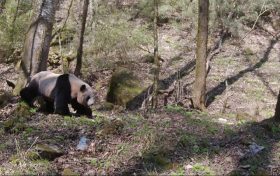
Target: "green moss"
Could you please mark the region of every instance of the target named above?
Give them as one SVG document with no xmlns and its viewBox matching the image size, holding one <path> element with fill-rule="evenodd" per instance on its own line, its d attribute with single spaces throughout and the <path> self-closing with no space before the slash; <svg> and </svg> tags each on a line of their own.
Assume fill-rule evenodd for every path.
<svg viewBox="0 0 280 176">
<path fill-rule="evenodd" d="M 111 79 L 110 84 L 109 90 L 107 96 L 107 101 L 118 105 L 124 106 L 131 100 L 136 96 L 142 92 L 144 88 L 143 87 L 137 77 L 130 71 L 124 68 L 121 68 L 114 72 Z"/>
<path fill-rule="evenodd" d="M 170 176 L 182 176 L 186 175 L 184 167 L 180 167 L 178 168 L 170 174 L 172 175 Z"/>
<path fill-rule="evenodd" d="M 193 136 L 189 134 L 184 134 L 180 137 L 179 142 L 178 144 L 184 147 L 187 147 L 191 145 L 195 145 L 197 143 L 197 139 Z"/>
<path fill-rule="evenodd" d="M 12 118 L 7 120 L 3 123 L 4 129 L 6 132 L 11 130 L 14 126 L 18 119 L 16 118 Z"/>
<path fill-rule="evenodd" d="M 30 160 L 36 160 L 40 159 L 40 157 L 38 153 L 33 151 L 30 151 L 26 153 L 26 157 Z"/>
<path fill-rule="evenodd" d="M 167 111 L 169 112 L 173 112 L 178 113 L 185 116 L 186 117 L 191 117 L 194 113 L 191 111 L 187 111 L 184 107 L 173 105 L 168 105 L 166 108 Z"/>
<path fill-rule="evenodd" d="M 14 111 L 14 115 L 18 117 L 22 117 L 27 119 L 32 118 L 30 117 L 36 113 L 36 109 L 35 108 L 31 108 L 24 102 L 20 102 L 17 106 L 16 110 Z"/>
<path fill-rule="evenodd" d="M 211 175 L 215 175 L 215 172 L 211 170 L 208 166 L 205 166 L 201 164 L 195 164 L 192 169 L 197 175 L 205 175 L 209 176 Z"/>
</svg>

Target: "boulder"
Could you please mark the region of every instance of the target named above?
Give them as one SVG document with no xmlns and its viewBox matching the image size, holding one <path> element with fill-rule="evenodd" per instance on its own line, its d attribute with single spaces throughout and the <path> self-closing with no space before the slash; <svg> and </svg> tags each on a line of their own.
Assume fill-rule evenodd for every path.
<svg viewBox="0 0 280 176">
<path fill-rule="evenodd" d="M 63 153 L 57 146 L 44 144 L 37 144 L 36 147 L 35 147 L 39 154 L 41 158 L 49 160 L 54 160 L 54 159 L 63 155 Z"/>
<path fill-rule="evenodd" d="M 138 77 L 134 75 L 133 72 L 125 68 L 118 68 L 113 74 L 110 82 L 109 89 L 107 96 L 107 101 L 114 104 L 123 106 L 125 107 L 128 102 L 141 93 L 144 89 L 144 88 L 141 84 L 141 82 Z"/>
</svg>

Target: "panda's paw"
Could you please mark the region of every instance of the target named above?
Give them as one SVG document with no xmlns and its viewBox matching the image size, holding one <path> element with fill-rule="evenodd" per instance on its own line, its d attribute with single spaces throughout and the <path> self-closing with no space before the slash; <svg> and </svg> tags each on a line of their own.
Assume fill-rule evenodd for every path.
<svg viewBox="0 0 280 176">
<path fill-rule="evenodd" d="M 66 110 L 56 109 L 54 113 L 56 114 L 63 115 L 70 115 L 70 114 L 69 110 Z"/>
</svg>

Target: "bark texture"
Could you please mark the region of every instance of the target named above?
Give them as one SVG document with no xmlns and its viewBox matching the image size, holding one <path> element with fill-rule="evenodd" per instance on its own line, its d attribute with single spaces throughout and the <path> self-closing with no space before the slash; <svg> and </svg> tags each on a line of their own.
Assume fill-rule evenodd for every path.
<svg viewBox="0 0 280 176">
<path fill-rule="evenodd" d="M 32 18 L 32 22 L 28 30 L 25 40 L 23 51 L 23 58 L 21 62 L 21 72 L 15 89 L 13 94 L 18 95 L 20 90 L 26 83 L 26 82 L 30 77 L 39 72 L 47 69 L 47 63 L 52 33 L 53 24 L 54 22 L 55 12 L 59 2 L 59 0 L 35 0 L 33 3 L 34 12 Z"/>
<path fill-rule="evenodd" d="M 280 121 L 280 90 L 279 92 L 277 102 L 275 110 L 275 113 L 274 118 L 278 121 Z"/>
<path fill-rule="evenodd" d="M 82 17 L 81 29 L 79 37 L 79 41 L 77 53 L 77 62 L 74 74 L 77 75 L 81 75 L 82 61 L 83 50 L 84 36 L 85 29 L 87 16 L 88 12 L 89 0 L 84 0 L 83 8 Z"/>
<path fill-rule="evenodd" d="M 206 83 L 206 79 L 207 73 L 206 68 L 207 52 L 208 30 L 209 8 L 209 0 L 199 0 L 199 10 L 198 25 L 198 29 L 196 41 L 197 42 L 196 51 L 196 60 L 195 77 L 195 81 L 193 89 L 193 98 L 194 108 L 200 109 L 201 110 L 205 110 L 205 101 Z"/>
</svg>

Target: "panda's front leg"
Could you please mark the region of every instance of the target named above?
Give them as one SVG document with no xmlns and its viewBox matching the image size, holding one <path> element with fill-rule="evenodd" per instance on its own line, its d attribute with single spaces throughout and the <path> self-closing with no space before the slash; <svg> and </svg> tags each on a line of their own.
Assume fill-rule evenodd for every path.
<svg viewBox="0 0 280 176">
<path fill-rule="evenodd" d="M 92 116 L 92 110 L 88 107 L 86 107 L 78 103 L 76 99 L 72 99 L 71 102 L 71 104 L 74 110 L 75 110 L 77 115 L 85 115 L 91 118 Z"/>
</svg>

